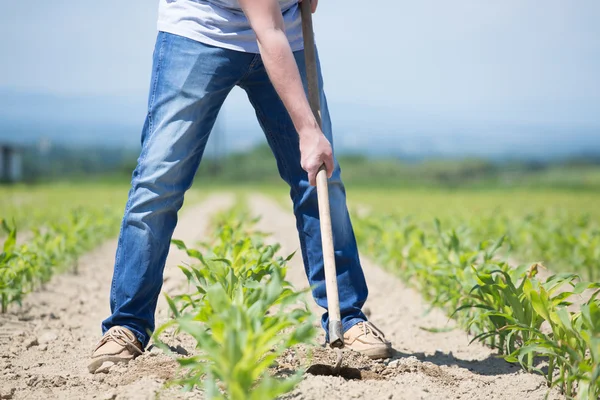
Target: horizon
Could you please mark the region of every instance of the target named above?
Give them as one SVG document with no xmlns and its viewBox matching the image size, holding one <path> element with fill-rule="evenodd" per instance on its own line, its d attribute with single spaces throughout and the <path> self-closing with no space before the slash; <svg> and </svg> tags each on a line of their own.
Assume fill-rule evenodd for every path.
<svg viewBox="0 0 600 400">
<path fill-rule="evenodd" d="M 329 103 L 333 116 L 338 108 L 348 108 L 353 118 L 333 121 L 337 134 L 334 140 L 337 151 L 344 154 L 363 154 L 369 156 L 414 159 L 474 157 L 484 159 L 528 159 L 543 160 L 556 157 L 564 159 L 583 155 L 600 154 L 600 128 L 596 126 L 519 123 L 499 121 L 445 120 L 425 115 L 411 115 L 405 110 L 396 110 L 396 116 L 405 114 L 402 120 L 394 124 L 382 124 L 370 126 L 367 132 L 360 122 L 363 110 L 375 120 L 386 113 L 385 109 L 358 105 Z M 34 145 L 41 140 L 61 146 L 84 148 L 97 145 L 134 151 L 139 148 L 140 128 L 136 122 L 136 116 L 143 118 L 143 112 L 132 102 L 107 96 L 66 96 L 30 93 L 25 94 L 13 92 L 11 96 L 3 95 L 8 92 L 0 88 L 0 142 L 24 145 Z M 221 113 L 207 147 L 207 154 L 239 152 L 248 151 L 266 142 L 259 126 L 252 114 L 238 115 L 234 123 L 229 118 L 226 110 L 225 116 Z M 56 116 L 57 112 L 66 108 L 71 115 L 67 120 Z M 14 112 L 24 109 L 25 113 Z M 12 114 L 13 118 L 5 117 Z"/>
<path fill-rule="evenodd" d="M 450 4 L 427 1 L 415 4 L 385 0 L 370 8 L 355 0 L 348 0 L 342 14 L 332 2 L 321 2 L 314 20 L 334 128 L 335 141 L 341 149 L 363 149 L 367 152 L 414 152 L 424 145 L 455 152 L 490 154 L 499 146 L 498 152 L 536 149 L 542 153 L 555 150 L 543 137 L 551 130 L 558 149 L 600 149 L 600 142 L 591 136 L 600 136 L 600 41 L 600 27 L 595 23 L 600 17 L 600 3 L 591 0 L 579 1 L 574 8 L 559 0 L 548 1 L 542 9 L 533 0 L 483 4 L 473 0 L 461 0 Z M 18 131 L 38 130 L 27 134 L 57 137 L 61 126 L 81 126 L 81 132 L 68 138 L 91 142 L 105 136 L 99 131 L 103 125 L 123 128 L 124 146 L 136 146 L 143 123 L 158 2 L 109 0 L 99 4 L 60 2 L 9 3 L 0 17 L 0 49 L 9 61 L 0 65 L 0 140 Z M 233 90 L 224 106 L 219 125 L 223 138 L 210 140 L 234 142 L 227 148 L 246 148 L 265 140 L 242 90 Z M 459 143 L 474 138 L 482 143 Z M 106 21 L 110 21 L 112 29 L 106 30 Z"/>
</svg>

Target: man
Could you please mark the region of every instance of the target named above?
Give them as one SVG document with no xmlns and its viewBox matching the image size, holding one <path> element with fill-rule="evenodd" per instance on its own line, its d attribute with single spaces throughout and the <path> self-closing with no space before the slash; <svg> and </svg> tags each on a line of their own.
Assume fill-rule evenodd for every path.
<svg viewBox="0 0 600 400">
<path fill-rule="evenodd" d="M 382 333 L 369 322 L 361 309 L 367 297 L 367 289 L 347 208 L 339 166 L 333 155 L 331 124 L 325 96 L 321 88 L 322 132 L 315 120 L 306 97 L 306 77 L 299 7 L 296 0 L 160 0 L 158 28 L 159 32 L 155 47 L 147 116 L 142 134 L 142 149 L 133 175 L 118 242 L 110 300 L 112 315 L 101 324 L 104 335 L 93 352 L 89 370 L 94 373 L 104 362 L 127 362 L 143 352 L 155 327 L 154 314 L 162 283 L 162 275 L 178 211 L 182 205 L 185 191 L 190 187 L 218 112 L 229 92 L 236 85 L 245 90 L 276 159 L 280 175 L 290 186 L 305 268 L 316 302 L 323 308 L 327 308 L 316 190 L 314 186 L 318 169 L 325 164 L 330 180 L 330 197 L 342 321 L 345 346 L 374 358 L 389 358 L 391 346 Z M 322 318 L 322 326 L 327 331 L 328 317 L 326 312 Z M 312 0 L 312 11 L 316 10 L 318 0 Z"/>
</svg>

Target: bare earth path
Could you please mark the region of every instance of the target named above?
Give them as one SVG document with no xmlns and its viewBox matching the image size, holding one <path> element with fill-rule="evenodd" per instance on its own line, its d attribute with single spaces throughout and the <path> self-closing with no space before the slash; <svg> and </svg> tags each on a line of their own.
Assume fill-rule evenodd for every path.
<svg viewBox="0 0 600 400">
<path fill-rule="evenodd" d="M 65 274 L 56 277 L 42 290 L 27 297 L 22 309 L 16 308 L 6 315 L 0 315 L 0 398 L 25 399 L 107 399 L 202 398 L 199 392 L 183 394 L 176 388 L 164 388 L 164 382 L 175 373 L 176 365 L 171 358 L 154 349 L 147 352 L 126 367 L 115 366 L 106 374 L 90 375 L 86 368 L 91 349 L 99 337 L 100 322 L 109 313 L 108 300 L 116 240 L 111 240 L 80 259 L 80 275 Z M 307 375 L 296 391 L 285 398 L 311 400 L 365 398 L 372 399 L 543 399 L 546 392 L 543 378 L 525 373 L 494 357 L 489 349 L 476 344 L 468 346 L 469 337 L 459 329 L 443 333 L 431 333 L 420 329 L 453 326 L 437 309 L 425 315 L 427 308 L 418 293 L 405 287 L 401 282 L 363 257 L 363 264 L 371 294 L 367 305 L 372 321 L 385 331 L 397 351 L 393 359 L 370 365 L 378 374 L 379 380 L 347 380 L 337 377 Z M 274 200 L 253 194 L 248 201 L 254 214 L 263 216 L 258 228 L 274 234 L 273 240 L 283 244 L 282 253 L 286 255 L 299 249 L 295 223 L 291 210 L 283 210 Z M 233 205 L 233 196 L 214 195 L 197 205 L 188 207 L 181 217 L 174 237 L 191 244 L 206 235 L 206 225 L 214 211 Z M 176 266 L 187 259 L 186 255 L 172 247 L 165 272 L 164 292 L 173 293 L 184 287 L 184 276 Z M 299 288 L 307 285 L 299 251 L 291 263 L 288 278 Z M 158 324 L 167 319 L 166 304 L 161 298 L 157 314 Z M 191 351 L 190 342 L 171 342 Z M 346 357 L 346 361 L 351 364 L 355 358 Z"/>
<path fill-rule="evenodd" d="M 388 380 L 345 380 L 339 377 L 314 376 L 308 375 L 290 398 L 315 400 L 360 398 L 379 399 L 543 399 L 547 391 L 544 379 L 540 376 L 528 374 L 493 356 L 491 350 L 478 344 L 468 345 L 470 339 L 464 331 L 457 329 L 442 333 L 430 333 L 420 328 L 439 328 L 455 326 L 438 309 L 426 314 L 428 309 L 418 293 L 408 288 L 396 278 L 376 266 L 363 256 L 362 261 L 370 292 L 366 307 L 369 311 L 371 320 L 384 331 L 396 350 L 395 359 L 399 359 L 396 371 L 390 371 Z M 291 207 L 285 212 L 275 201 L 256 194 L 249 199 L 253 213 L 262 217 L 258 228 L 274 234 L 274 239 L 282 245 L 282 253 L 288 254 L 300 248 Z M 290 266 L 288 278 L 295 286 L 305 288 L 307 283 L 300 257 L 295 257 Z M 317 306 L 313 303 L 316 311 L 320 314 Z M 549 398 L 561 398 L 556 395 Z"/>
<path fill-rule="evenodd" d="M 55 277 L 46 288 L 27 297 L 21 310 L 16 309 L 6 315 L 0 315 L 0 398 L 27 399 L 115 399 L 154 399 L 157 393 L 166 398 L 185 398 L 177 389 L 162 390 L 164 380 L 173 375 L 176 365 L 167 355 L 155 352 L 147 352 L 127 369 L 113 367 L 108 374 L 90 375 L 86 369 L 91 350 L 100 337 L 100 323 L 109 313 L 109 293 L 117 239 L 105 243 L 80 259 L 80 275 L 65 274 Z M 191 206 L 184 211 L 173 237 L 189 243 L 201 239 L 213 212 L 233 205 L 233 196 L 214 195 L 199 204 Z M 176 266 L 187 259 L 185 254 L 172 247 L 165 271 L 163 291 L 170 293 L 184 284 L 184 276 Z M 165 321 L 167 306 L 161 296 L 157 314 L 157 324 Z"/>
</svg>

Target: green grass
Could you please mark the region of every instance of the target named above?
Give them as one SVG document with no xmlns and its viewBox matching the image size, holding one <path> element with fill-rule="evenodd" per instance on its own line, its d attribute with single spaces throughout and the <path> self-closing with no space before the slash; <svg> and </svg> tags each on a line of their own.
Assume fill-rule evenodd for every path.
<svg viewBox="0 0 600 400">
<path fill-rule="evenodd" d="M 91 183 L 60 183 L 30 186 L 0 186 L 0 312 L 6 312 L 9 305 L 15 303 L 20 304 L 25 295 L 48 282 L 53 275 L 71 269 L 77 273 L 79 257 L 108 238 L 117 236 L 129 187 L 123 184 L 102 184 L 97 182 Z M 204 195 L 198 191 L 192 189 L 186 197 L 186 204 L 194 203 Z"/>
<path fill-rule="evenodd" d="M 578 273 L 585 279 L 596 281 L 600 280 L 600 207 L 600 193 L 590 190 L 542 189 L 471 189 L 463 188 L 454 190 L 417 188 L 393 189 L 350 184 L 346 187 L 349 207 L 355 221 L 360 215 L 369 215 L 375 220 L 386 218 L 398 221 L 408 219 L 415 225 L 427 231 L 435 230 L 435 221 L 439 220 L 444 229 L 454 229 L 461 232 L 474 242 L 495 241 L 506 235 L 506 244 L 502 251 L 503 256 L 509 256 L 512 262 L 527 263 L 540 262 L 551 270 Z M 261 186 L 261 191 L 277 200 L 282 207 L 291 211 L 289 198 L 286 191 L 275 187 Z"/>
<path fill-rule="evenodd" d="M 95 209 L 101 207 L 115 208 L 119 207 L 124 208 L 127 192 L 127 186 L 120 185 L 73 184 L 63 183 L 36 185 L 0 186 L 0 215 L 10 221 L 14 221 L 21 231 L 42 224 L 60 219 L 66 213 L 77 208 L 84 208 Z"/>
<path fill-rule="evenodd" d="M 391 215 L 395 218 L 410 217 L 421 226 L 432 229 L 434 219 L 438 218 L 445 227 L 466 227 L 479 240 L 496 239 L 510 230 L 513 255 L 522 261 L 542 261 L 561 270 L 576 272 L 568 267 L 577 261 L 570 258 L 569 252 L 573 241 L 578 249 L 586 249 L 587 255 L 578 255 L 580 267 L 586 257 L 593 260 L 595 255 L 586 248 L 587 234 L 595 232 L 600 224 L 600 191 L 585 190 L 517 188 L 509 189 L 493 189 L 387 188 L 384 184 L 376 186 L 374 182 L 368 186 L 347 183 L 347 194 L 349 207 L 354 214 L 365 209 L 375 213 Z M 0 186 L 0 216 L 10 222 L 14 221 L 21 232 L 49 221 L 56 221 L 76 208 L 93 209 L 104 207 L 116 210 L 123 210 L 130 185 L 121 181 L 111 183 L 94 181 L 74 183 L 58 183 L 39 185 Z M 222 184 L 198 181 L 186 195 L 185 204 L 191 204 L 207 194 L 214 192 L 232 192 L 239 198 L 258 192 L 276 199 L 287 210 L 291 211 L 288 186 L 283 182 L 267 184 Z M 528 227 L 521 223 L 525 218 L 530 220 Z M 585 229 L 580 229 L 580 221 L 585 219 Z M 561 240 L 569 234 L 574 237 Z"/>
<path fill-rule="evenodd" d="M 116 210 L 124 210 L 130 184 L 121 182 L 113 183 L 92 181 L 90 182 L 60 182 L 48 184 L 32 185 L 0 185 L 0 217 L 12 222 L 14 220 L 20 231 L 49 222 L 56 221 L 72 210 L 79 208 L 88 209 L 96 209 L 105 207 Z M 186 195 L 185 205 L 196 202 L 203 197 L 202 191 L 190 190 Z"/>
<path fill-rule="evenodd" d="M 444 228 L 454 229 L 468 235 L 473 242 L 496 240 L 505 235 L 507 245 L 502 253 L 519 262 L 541 262 L 551 270 L 578 273 L 585 279 L 596 281 L 600 279 L 600 207 L 600 193 L 588 191 L 514 189 L 510 190 L 434 190 L 412 189 L 403 190 L 367 189 L 358 187 L 348 189 L 348 201 L 356 216 L 368 211 L 375 219 L 383 217 L 398 220 L 409 218 L 417 226 L 428 231 L 434 230 L 434 220 L 439 220 Z"/>
<path fill-rule="evenodd" d="M 481 215 L 488 215 L 499 211 L 516 217 L 543 210 L 579 214 L 588 214 L 596 220 L 600 219 L 600 193 L 583 191 L 517 189 L 503 190 L 479 190 L 463 189 L 451 190 L 429 189 L 407 189 L 363 188 L 359 186 L 349 186 L 347 190 L 348 203 L 351 207 L 366 206 L 373 208 L 380 212 L 393 213 L 406 216 L 410 215 L 420 219 L 447 218 L 469 219 Z"/>
</svg>

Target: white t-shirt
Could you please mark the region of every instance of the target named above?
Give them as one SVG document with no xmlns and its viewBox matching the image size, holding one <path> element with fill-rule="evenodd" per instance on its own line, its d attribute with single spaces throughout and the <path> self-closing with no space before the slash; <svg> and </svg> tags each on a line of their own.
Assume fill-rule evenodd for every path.
<svg viewBox="0 0 600 400">
<path fill-rule="evenodd" d="M 159 7 L 158 30 L 186 37 L 190 39 L 211 45 L 244 52 L 259 53 L 256 35 L 252 29 L 237 0 L 160 0 Z M 303 46 L 300 10 L 297 0 L 279 0 L 284 20 L 287 36 L 293 51 L 302 50 Z"/>
</svg>

